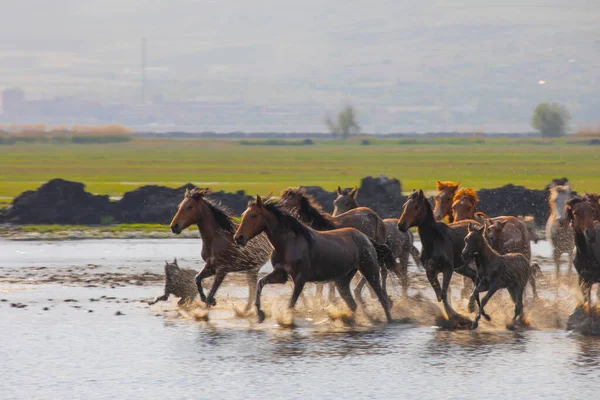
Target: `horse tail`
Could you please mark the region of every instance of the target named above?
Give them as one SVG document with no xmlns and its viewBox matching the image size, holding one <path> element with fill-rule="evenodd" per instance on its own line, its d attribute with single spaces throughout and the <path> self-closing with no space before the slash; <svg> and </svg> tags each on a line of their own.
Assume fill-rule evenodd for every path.
<svg viewBox="0 0 600 400">
<path fill-rule="evenodd" d="M 371 241 L 376 251 L 378 264 L 382 267 L 388 269 L 388 270 L 393 268 L 395 264 L 395 260 L 392 252 L 390 248 L 385 244 L 379 244 L 372 240 Z"/>
</svg>

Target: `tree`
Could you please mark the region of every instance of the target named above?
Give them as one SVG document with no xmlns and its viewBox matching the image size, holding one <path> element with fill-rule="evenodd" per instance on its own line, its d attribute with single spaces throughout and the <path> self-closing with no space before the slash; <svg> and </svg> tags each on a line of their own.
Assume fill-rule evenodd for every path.
<svg viewBox="0 0 600 400">
<path fill-rule="evenodd" d="M 343 139 L 347 139 L 352 134 L 356 134 L 360 132 L 360 127 L 357 121 L 357 113 L 351 105 L 347 105 L 338 113 L 337 122 L 334 122 L 328 114 L 326 117 L 325 122 L 328 128 L 334 137 L 340 137 Z"/>
<path fill-rule="evenodd" d="M 565 135 L 571 117 L 568 111 L 563 105 L 556 103 L 541 103 L 535 108 L 531 122 L 532 127 L 540 131 L 543 137 L 559 137 Z"/>
</svg>

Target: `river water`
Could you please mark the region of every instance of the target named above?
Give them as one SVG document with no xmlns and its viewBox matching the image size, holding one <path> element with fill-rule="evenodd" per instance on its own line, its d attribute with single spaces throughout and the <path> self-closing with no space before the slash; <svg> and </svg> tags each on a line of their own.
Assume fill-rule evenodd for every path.
<svg viewBox="0 0 600 400">
<path fill-rule="evenodd" d="M 268 287 L 264 291 L 266 304 L 274 309 L 263 324 L 256 324 L 255 315 L 241 316 L 235 310 L 245 302 L 246 290 L 242 279 L 228 279 L 217 295 L 218 307 L 209 311 L 209 321 L 198 321 L 177 311 L 175 300 L 150 307 L 142 301 L 161 294 L 162 282 L 113 284 L 50 283 L 36 279 L 44 274 L 160 274 L 166 259 L 178 258 L 179 266 L 200 269 L 200 242 L 192 239 L 173 240 L 116 240 L 41 242 L 0 241 L 0 331 L 1 399 L 183 399 L 302 398 L 328 399 L 349 398 L 490 399 L 523 398 L 589 399 L 597 397 L 600 389 L 600 338 L 565 332 L 564 320 L 577 301 L 566 283 L 556 292 L 548 282 L 541 282 L 542 300 L 528 307 L 533 329 L 513 332 L 504 328 L 512 310 L 506 295 L 490 307 L 493 323 L 482 321 L 477 331 L 446 331 L 433 327 L 431 290 L 419 276 L 424 274 L 411 265 L 411 274 L 416 287 L 409 302 L 395 298 L 394 316 L 404 316 L 405 308 L 420 309 L 411 314 L 411 323 L 382 324 L 377 304 L 366 295 L 369 313 L 376 318 L 357 317 L 352 323 L 332 322 L 335 312 L 322 310 L 309 299 L 304 305 L 301 300 L 293 317 L 276 315 L 290 294 L 289 286 Z M 552 275 L 554 268 L 546 262 L 550 250 L 543 241 L 532 250 L 543 264 L 544 276 Z M 284 327 L 285 318 L 292 318 L 294 328 Z M 456 279 L 454 295 L 458 296 L 460 279 Z M 394 282 L 391 296 L 400 296 Z"/>
</svg>

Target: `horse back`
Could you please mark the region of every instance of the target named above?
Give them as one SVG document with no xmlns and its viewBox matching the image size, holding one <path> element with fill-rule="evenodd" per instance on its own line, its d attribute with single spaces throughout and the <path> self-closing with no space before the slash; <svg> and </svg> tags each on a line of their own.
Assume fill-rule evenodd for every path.
<svg viewBox="0 0 600 400">
<path fill-rule="evenodd" d="M 386 228 L 382 219 L 372 210 L 366 207 L 359 207 L 341 214 L 333 218 L 333 222 L 337 228 L 354 228 L 363 233 L 370 239 L 379 244 L 386 244 Z"/>
</svg>

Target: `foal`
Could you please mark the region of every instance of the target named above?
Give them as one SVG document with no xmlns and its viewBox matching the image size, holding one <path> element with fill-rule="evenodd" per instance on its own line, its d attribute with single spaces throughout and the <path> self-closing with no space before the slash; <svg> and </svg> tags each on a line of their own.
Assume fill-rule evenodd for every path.
<svg viewBox="0 0 600 400">
<path fill-rule="evenodd" d="M 266 284 L 286 283 L 289 277 L 293 280 L 294 288 L 288 307 L 292 310 L 306 282 L 334 281 L 341 296 L 353 312 L 357 307 L 350 290 L 350 283 L 356 272 L 360 271 L 376 294 L 385 312 L 387 320 L 391 321 L 388 303 L 381 286 L 376 251 L 368 237 L 354 228 L 346 228 L 320 232 L 306 226 L 292 216 L 280 210 L 277 205 L 271 202 L 264 202 L 258 195 L 256 201 L 250 204 L 242 216 L 242 221 L 234 236 L 236 243 L 244 247 L 251 239 L 264 232 L 274 248 L 271 258 L 273 271 L 259 280 L 257 286 L 255 300 L 259 322 L 264 321 L 265 315 L 261 308 L 261 291 Z"/>
<path fill-rule="evenodd" d="M 474 228 L 473 223 L 468 224 L 468 233 L 464 240 L 465 246 L 462 252 L 462 257 L 465 262 L 469 262 L 476 257 L 478 258 L 477 275 L 473 295 L 479 308 L 478 312 L 472 324 L 472 330 L 477 328 L 479 320 L 482 315 L 490 322 L 491 318 L 484 312 L 484 307 L 492 296 L 501 288 L 506 288 L 515 304 L 515 311 L 513 319 L 513 324 L 519 317 L 522 321 L 523 311 L 523 294 L 527 282 L 534 279 L 535 273 L 540 272 L 538 264 L 531 265 L 523 255 L 518 253 L 512 253 L 501 255 L 490 246 L 485 237 L 485 225 L 480 228 Z M 483 291 L 488 291 L 480 302 L 479 295 Z"/>
<path fill-rule="evenodd" d="M 575 242 L 573 228 L 567 222 L 565 216 L 565 208 L 566 202 L 571 196 L 571 188 L 568 183 L 566 185 L 550 187 L 549 205 L 550 209 L 550 215 L 546 224 L 546 236 L 547 240 L 551 245 L 553 249 L 553 257 L 556 267 L 556 277 L 558 278 L 560 274 L 560 258 L 562 254 L 567 253 L 569 260 L 569 274 L 572 270 L 573 264 L 573 250 L 575 246 Z"/>
</svg>

